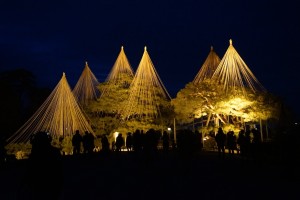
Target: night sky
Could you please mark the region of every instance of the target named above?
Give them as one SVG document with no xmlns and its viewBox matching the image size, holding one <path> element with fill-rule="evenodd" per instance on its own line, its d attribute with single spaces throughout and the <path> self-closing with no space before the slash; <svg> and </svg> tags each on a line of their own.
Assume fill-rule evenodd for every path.
<svg viewBox="0 0 300 200">
<path fill-rule="evenodd" d="M 136 70 L 146 46 L 155 67 L 166 88 L 172 97 L 189 82 L 193 80 L 207 56 L 212 45 L 221 59 L 229 45 L 229 39 L 233 40 L 234 47 L 258 79 L 269 92 L 282 97 L 287 104 L 300 114 L 300 87 L 299 80 L 300 58 L 300 8 L 295 1 L 237 0 L 239 1 L 213 0 L 204 1 L 196 0 L 164 0 L 100 0 L 96 1 L 80 0 L 60 1 L 54 0 L 49 1 L 29 0 L 24 1 L 0 0 L 0 65 L 1 71 L 20 68 L 28 69 L 36 76 L 39 86 L 53 89 L 65 72 L 71 88 L 75 85 L 83 69 L 86 60 L 100 82 L 104 81 L 115 61 L 122 45 L 133 69 Z"/>
</svg>

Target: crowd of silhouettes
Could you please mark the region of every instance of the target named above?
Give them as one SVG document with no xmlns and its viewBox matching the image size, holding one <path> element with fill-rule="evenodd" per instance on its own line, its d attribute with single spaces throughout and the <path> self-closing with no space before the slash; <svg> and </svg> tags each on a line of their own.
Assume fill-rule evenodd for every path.
<svg viewBox="0 0 300 200">
<path fill-rule="evenodd" d="M 29 163 L 26 176 L 23 181 L 23 187 L 19 191 L 19 195 L 27 199 L 58 199 L 60 195 L 63 183 L 62 168 L 62 161 L 61 150 L 51 145 L 52 138 L 50 134 L 46 132 L 39 132 L 34 134 L 30 141 L 32 146 L 31 152 L 29 156 Z M 203 149 L 202 134 L 197 131 L 186 129 L 178 130 L 176 145 L 173 137 L 166 131 L 150 129 L 146 132 L 138 129 L 132 133 L 128 131 L 124 138 L 121 132 L 112 142 L 112 148 L 110 148 L 110 142 L 106 135 L 101 135 L 102 152 L 113 152 L 120 153 L 124 148 L 129 152 L 142 152 L 146 155 L 153 155 L 152 153 L 158 152 L 160 146 L 163 152 L 168 152 L 173 149 L 185 155 L 191 155 Z M 226 133 L 226 135 L 221 126 L 214 137 L 220 158 L 225 158 L 225 149 L 228 149 L 229 156 L 236 154 L 244 158 L 249 158 L 260 159 L 260 155 L 262 150 L 262 144 L 260 132 L 254 128 L 239 131 L 238 136 L 231 130 Z M 76 130 L 72 138 L 73 151 L 73 155 L 86 154 L 92 153 L 95 147 L 94 141 L 96 137 L 91 133 L 85 130 L 84 134 L 80 134 L 79 130 Z M 5 154 L 4 143 L 1 146 L 1 162 L 4 162 Z M 83 152 L 80 150 L 83 146 Z"/>
<path fill-rule="evenodd" d="M 75 133 L 72 138 L 73 151 L 73 155 L 79 155 L 81 152 L 81 145 L 83 148 L 83 153 L 86 154 L 92 154 L 94 151 L 95 146 L 94 142 L 95 140 L 95 136 L 91 133 L 87 131 L 82 135 L 80 134 L 79 130 L 76 130 Z"/>
<path fill-rule="evenodd" d="M 112 141 L 111 150 L 119 152 L 126 149 L 127 151 L 142 152 L 156 152 L 158 149 L 160 140 L 162 140 L 163 147 L 164 151 L 166 151 L 170 149 L 170 137 L 168 133 L 167 132 L 161 133 L 161 131 L 150 129 L 144 133 L 144 131 L 142 130 L 136 129 L 133 133 L 129 132 L 126 133 L 128 134 L 124 137 L 122 133 L 118 133 L 117 137 Z M 103 147 L 103 142 L 102 145 Z"/>
<path fill-rule="evenodd" d="M 251 129 L 246 129 L 246 131 L 243 129 L 239 131 L 238 136 L 236 136 L 234 132 L 235 131 L 229 130 L 226 135 L 221 127 L 220 127 L 217 132 L 215 136 L 215 140 L 217 145 L 218 153 L 219 157 L 220 157 L 224 158 L 225 154 L 225 149 L 229 149 L 228 150 L 229 155 L 238 154 L 243 158 L 250 158 L 259 159 L 260 153 L 262 149 L 261 148 L 261 137 L 260 132 L 256 129 L 255 128 Z"/>
<path fill-rule="evenodd" d="M 52 137 L 46 132 L 39 132 L 34 134 L 30 141 L 32 146 L 28 161 L 29 165 L 22 182 L 21 186 L 16 192 L 20 199 L 51 199 L 53 200 L 61 198 L 61 194 L 63 183 L 63 168 L 61 150 L 51 145 Z M 107 134 L 101 136 L 102 151 L 115 155 L 121 155 L 123 150 L 127 150 L 128 155 L 135 155 L 136 152 L 140 152 L 142 156 L 137 158 L 146 158 L 147 161 L 161 149 L 162 158 L 170 152 L 175 152 L 180 154 L 174 154 L 188 156 L 201 151 L 203 147 L 202 140 L 202 133 L 188 129 L 177 130 L 177 136 L 176 145 L 174 145 L 174 135 L 171 135 L 170 132 L 151 129 L 145 132 L 137 129 L 132 133 L 128 131 L 126 135 L 121 133 L 110 141 L 115 141 L 115 153 L 112 152 Z M 231 130 L 225 133 L 220 126 L 215 136 L 215 142 L 218 148 L 218 154 L 221 158 L 225 158 L 225 149 L 228 148 L 228 157 L 237 154 L 233 158 L 254 158 L 254 160 L 261 159 L 262 144 L 260 132 L 256 128 L 240 130 L 237 135 Z M 73 152 L 74 155 L 91 153 L 95 147 L 94 142 L 95 136 L 91 133 L 87 132 L 81 133 L 77 130 L 72 138 Z M 294 135 L 287 135 L 286 137 L 294 136 L 292 141 L 296 148 L 297 136 L 299 129 L 296 129 Z M 2 149 L 1 155 L 5 154 Z"/>
<path fill-rule="evenodd" d="M 102 152 L 109 152 L 113 151 L 120 152 L 125 150 L 129 152 L 156 152 L 161 148 L 163 152 L 167 152 L 170 150 L 175 150 L 179 152 L 188 153 L 198 152 L 203 149 L 202 134 L 198 131 L 193 131 L 189 129 L 177 130 L 177 141 L 174 140 L 174 134 L 171 138 L 171 134 L 166 131 L 161 132 L 161 130 L 150 129 L 145 132 L 142 130 L 137 129 L 132 133 L 128 131 L 125 137 L 122 133 L 118 133 L 117 137 L 109 143 L 109 140 L 105 134 L 100 137 L 101 139 Z M 225 158 L 225 149 L 228 149 L 229 155 L 238 154 L 246 158 L 251 156 L 254 157 L 258 157 L 261 149 L 260 144 L 261 143 L 260 136 L 260 132 L 256 129 L 251 129 L 241 130 L 237 135 L 231 130 L 226 133 L 226 135 L 221 126 L 219 127 L 217 132 L 214 136 L 219 157 Z M 95 150 L 95 143 L 94 145 L 95 136 L 91 133 L 85 130 L 84 134 L 80 134 L 79 130 L 76 130 L 72 138 L 73 151 L 73 155 L 86 154 L 92 154 Z"/>
<path fill-rule="evenodd" d="M 177 145 L 176 150 L 180 152 L 181 153 L 188 155 L 192 155 L 192 154 L 197 152 L 202 151 L 203 146 L 202 139 L 202 134 L 197 131 L 194 132 L 194 131 L 188 129 L 184 129 L 182 130 L 178 130 L 177 135 Z"/>
<path fill-rule="evenodd" d="M 178 131 L 177 135 L 177 142 L 175 142 L 174 138 L 166 131 L 161 132 L 161 130 L 150 129 L 145 132 L 142 130 L 136 129 L 133 133 L 129 132 L 124 137 L 122 133 L 118 133 L 117 137 L 113 139 L 110 144 L 106 134 L 101 136 L 101 145 L 102 147 L 101 152 L 120 152 L 125 150 L 129 152 L 139 152 L 152 153 L 156 152 L 161 149 L 165 152 L 172 150 L 177 150 L 181 152 L 190 152 L 199 151 L 203 148 L 202 139 L 202 134 L 197 131 L 194 132 L 190 130 L 186 129 Z M 72 140 L 73 150 L 73 155 L 77 155 L 80 154 L 81 146 L 83 146 L 83 153 L 88 154 L 92 152 L 95 147 L 94 142 L 95 137 L 90 133 L 86 131 L 83 137 L 77 130 L 73 136 Z"/>
</svg>

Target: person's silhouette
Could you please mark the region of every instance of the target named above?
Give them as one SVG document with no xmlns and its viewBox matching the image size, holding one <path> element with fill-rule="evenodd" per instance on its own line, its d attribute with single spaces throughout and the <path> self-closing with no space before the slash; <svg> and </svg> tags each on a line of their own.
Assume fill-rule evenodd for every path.
<svg viewBox="0 0 300 200">
<path fill-rule="evenodd" d="M 59 199 L 60 194 L 62 187 L 63 178 L 62 173 L 62 163 L 60 151 L 59 149 L 52 146 L 51 143 L 52 138 L 45 132 L 37 132 L 31 141 L 32 146 L 31 153 L 29 157 L 28 173 L 24 180 L 24 185 L 27 185 L 32 194 L 28 194 L 29 191 L 27 191 L 27 198 L 30 195 L 30 199 L 38 200 L 43 199 L 47 199 L 52 200 Z M 27 199 L 24 197 L 19 197 L 23 198 Z"/>
<path fill-rule="evenodd" d="M 121 149 L 124 144 L 124 140 L 121 133 L 119 133 L 116 139 L 116 145 L 115 143 L 116 147 L 116 151 L 121 151 Z"/>
<path fill-rule="evenodd" d="M 126 141 L 126 145 L 127 151 L 132 151 L 133 140 L 132 136 L 130 132 L 127 133 Z"/>
<path fill-rule="evenodd" d="M 237 153 L 239 153 L 243 156 L 245 156 L 245 144 L 246 146 L 245 142 L 246 144 L 245 137 L 245 132 L 242 128 L 242 130 L 240 130 L 237 141 L 237 143 L 239 147 L 239 152 Z"/>
<path fill-rule="evenodd" d="M 222 156 L 224 159 L 225 153 L 225 145 L 226 135 L 224 133 L 222 128 L 220 127 L 218 130 L 218 131 L 215 138 L 217 144 L 218 150 L 218 154 L 220 158 Z"/>
<path fill-rule="evenodd" d="M 73 150 L 73 154 L 76 155 L 80 154 L 80 149 L 82 140 L 82 136 L 80 135 L 79 130 L 76 130 L 76 133 L 73 135 L 72 140 Z"/>
<path fill-rule="evenodd" d="M 103 135 L 101 139 L 102 148 L 102 152 L 108 152 L 109 150 L 109 142 L 107 137 L 105 136 L 107 135 Z"/>
<path fill-rule="evenodd" d="M 89 132 L 88 133 L 88 139 L 87 143 L 88 141 L 87 147 L 88 145 L 87 149 L 88 147 L 88 153 L 91 154 L 93 153 L 95 146 L 94 142 L 95 138 L 93 134 Z"/>
<path fill-rule="evenodd" d="M 84 133 L 82 140 L 83 144 L 83 150 L 85 154 L 89 152 L 89 135 L 88 131 L 85 131 L 85 135 Z"/>
<path fill-rule="evenodd" d="M 169 136 L 167 132 L 165 131 L 164 130 L 162 138 L 163 144 L 163 151 L 165 152 L 169 150 Z"/>
<path fill-rule="evenodd" d="M 227 143 L 229 154 L 234 154 L 234 150 L 236 149 L 236 138 L 233 131 L 229 131 L 227 134 Z"/>
</svg>

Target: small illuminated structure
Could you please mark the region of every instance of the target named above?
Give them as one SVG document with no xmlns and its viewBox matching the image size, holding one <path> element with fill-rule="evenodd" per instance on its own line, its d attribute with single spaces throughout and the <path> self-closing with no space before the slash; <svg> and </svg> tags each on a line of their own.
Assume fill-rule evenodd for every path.
<svg viewBox="0 0 300 200">
<path fill-rule="evenodd" d="M 90 69 L 87 62 L 86 61 L 84 69 L 78 81 L 73 90 L 73 93 L 78 102 L 82 105 L 86 105 L 92 100 L 97 100 L 100 94 L 100 92 L 97 87 L 99 84 L 98 80 Z"/>
<path fill-rule="evenodd" d="M 77 129 L 82 133 L 88 131 L 94 133 L 88 122 L 85 117 L 80 108 L 71 90 L 66 78 L 65 74 L 64 72 L 61 79 L 50 95 L 40 107 L 26 123 L 15 133 L 7 140 L 8 144 L 19 143 L 25 143 L 29 141 L 32 135 L 40 131 L 44 131 L 49 133 L 54 138 L 58 138 L 61 136 L 72 136 Z"/>
</svg>

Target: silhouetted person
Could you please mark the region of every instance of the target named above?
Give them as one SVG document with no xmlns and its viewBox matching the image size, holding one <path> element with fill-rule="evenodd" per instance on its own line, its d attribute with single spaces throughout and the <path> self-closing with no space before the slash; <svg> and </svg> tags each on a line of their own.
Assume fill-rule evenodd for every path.
<svg viewBox="0 0 300 200">
<path fill-rule="evenodd" d="M 109 150 L 109 142 L 107 137 L 105 136 L 107 135 L 103 135 L 101 139 L 102 149 L 103 152 L 108 152 Z"/>
<path fill-rule="evenodd" d="M 232 145 L 233 152 L 234 154 L 234 150 L 237 150 L 237 138 L 235 134 L 233 132 L 233 137 L 232 135 L 233 139 L 233 147 Z"/>
<path fill-rule="evenodd" d="M 164 130 L 162 138 L 163 144 L 163 151 L 165 152 L 169 150 L 169 136 L 167 132 L 165 131 Z"/>
<path fill-rule="evenodd" d="M 183 153 L 184 156 L 190 156 L 194 154 L 195 152 L 195 144 L 196 144 L 195 140 L 196 138 L 194 133 L 193 132 L 193 131 L 187 129 L 183 129 L 183 130 L 178 131 L 177 144 L 177 148 L 178 152 Z"/>
<path fill-rule="evenodd" d="M 245 132 L 244 130 L 240 130 L 237 141 L 237 143 L 239 146 L 239 153 L 243 156 L 245 156 L 245 150 L 246 152 L 245 147 L 246 143 L 245 138 Z"/>
<path fill-rule="evenodd" d="M 111 145 L 112 151 L 116 151 L 116 142 L 113 140 Z"/>
<path fill-rule="evenodd" d="M 140 144 L 139 142 L 140 148 L 143 152 L 147 147 L 146 148 L 147 144 L 145 143 L 147 143 L 146 139 L 146 135 L 142 129 L 140 132 L 140 136 L 139 140 Z"/>
<path fill-rule="evenodd" d="M 34 135 L 31 141 L 32 145 L 32 149 L 29 157 L 28 176 L 29 177 L 25 177 L 23 185 L 27 187 L 27 191 L 20 191 L 20 199 L 32 199 L 36 200 L 45 199 L 53 200 L 58 199 L 62 188 L 63 177 L 62 174 L 62 163 L 60 151 L 59 149 L 52 146 L 51 143 L 51 137 L 45 132 L 39 132 Z"/>
<path fill-rule="evenodd" d="M 137 152 L 141 151 L 142 150 L 141 133 L 139 129 L 137 129 L 133 134 L 133 150 Z"/>
<path fill-rule="evenodd" d="M 93 153 L 93 150 L 95 146 L 94 145 L 94 139 L 95 139 L 92 133 L 90 133 L 87 131 L 85 131 L 85 135 L 83 137 L 83 143 L 84 153 L 91 154 Z"/>
<path fill-rule="evenodd" d="M 124 146 L 124 138 L 123 138 L 121 133 L 120 132 L 116 138 L 116 145 L 115 143 L 116 147 L 116 151 L 121 151 L 122 146 Z"/>
<path fill-rule="evenodd" d="M 127 134 L 126 141 L 126 145 L 127 151 L 132 151 L 133 141 L 133 137 L 129 131 Z"/>
<path fill-rule="evenodd" d="M 236 138 L 233 131 L 229 131 L 227 134 L 227 144 L 229 152 L 229 154 L 234 154 L 234 150 L 236 149 Z"/>
<path fill-rule="evenodd" d="M 245 135 L 245 140 L 244 147 L 245 145 L 244 151 L 245 151 L 244 155 L 247 157 L 249 157 L 251 152 L 251 145 L 252 139 L 250 134 L 251 134 L 250 130 L 246 130 Z"/>
<path fill-rule="evenodd" d="M 226 136 L 223 131 L 221 127 L 218 130 L 218 131 L 215 138 L 217 144 L 218 150 L 218 154 L 220 158 L 222 156 L 224 159 L 225 153 L 225 146 Z"/>
<path fill-rule="evenodd" d="M 197 129 L 195 132 L 195 140 L 196 150 L 198 151 L 202 151 L 203 147 L 202 138 L 202 133 L 200 133 Z"/>
<path fill-rule="evenodd" d="M 173 138 L 171 141 L 172 150 L 174 150 L 172 151 L 176 150 L 177 146 L 175 140 Z"/>
<path fill-rule="evenodd" d="M 253 133 L 252 148 L 252 154 L 254 157 L 255 161 L 258 161 L 259 157 L 260 159 L 261 149 L 261 139 L 260 132 L 256 129 L 252 129 L 251 132 Z"/>
<path fill-rule="evenodd" d="M 146 152 L 147 154 L 150 153 L 150 152 L 152 149 L 153 140 L 152 135 L 153 134 L 152 131 L 148 130 L 147 130 L 143 136 L 143 147 L 144 153 Z"/>
<path fill-rule="evenodd" d="M 73 154 L 76 155 L 80 154 L 80 150 L 82 141 L 82 137 L 79 132 L 79 130 L 76 130 L 76 133 L 73 135 L 72 140 L 73 150 Z"/>
<path fill-rule="evenodd" d="M 85 154 L 89 152 L 88 151 L 89 145 L 88 147 L 89 143 L 89 140 L 88 142 L 89 138 L 89 134 L 88 131 L 85 131 L 85 135 L 84 133 L 82 140 L 83 138 L 82 143 L 83 141 L 83 151 Z"/>
<path fill-rule="evenodd" d="M 94 142 L 95 138 L 93 134 L 89 132 L 88 135 L 88 153 L 91 154 L 93 153 L 95 146 Z"/>
</svg>

